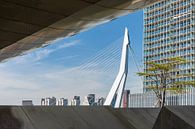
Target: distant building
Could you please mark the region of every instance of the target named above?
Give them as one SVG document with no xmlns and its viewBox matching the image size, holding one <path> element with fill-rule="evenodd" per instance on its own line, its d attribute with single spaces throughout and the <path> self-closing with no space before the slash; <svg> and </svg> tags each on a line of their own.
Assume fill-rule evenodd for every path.
<svg viewBox="0 0 195 129">
<path fill-rule="evenodd" d="M 93 106 L 95 103 L 95 94 L 88 94 L 87 98 L 90 106 Z"/>
<path fill-rule="evenodd" d="M 129 106 L 129 100 L 130 90 L 125 90 L 123 91 L 122 104 L 123 109 L 124 108 L 128 108 Z"/>
<path fill-rule="evenodd" d="M 41 101 L 41 105 L 44 106 L 45 106 L 46 101 L 45 98 L 42 98 Z"/>
<path fill-rule="evenodd" d="M 83 105 L 96 106 L 97 104 L 95 101 L 95 94 L 87 94 L 89 95 L 85 97 L 84 100 Z"/>
<path fill-rule="evenodd" d="M 85 106 L 89 106 L 89 104 L 87 96 L 84 97 L 83 105 Z"/>
<path fill-rule="evenodd" d="M 22 100 L 22 106 L 33 106 L 33 101 L 31 100 Z"/>
<path fill-rule="evenodd" d="M 41 105 L 44 106 L 55 106 L 56 104 L 56 98 L 54 97 L 50 98 L 42 98 L 41 101 Z"/>
<path fill-rule="evenodd" d="M 99 106 L 103 106 L 104 102 L 105 102 L 105 98 L 102 97 L 98 99 L 97 105 Z"/>
<path fill-rule="evenodd" d="M 73 100 L 71 102 L 71 106 L 79 106 L 80 104 L 80 96 L 74 96 Z"/>
<path fill-rule="evenodd" d="M 61 98 L 57 101 L 56 105 L 61 106 L 68 106 L 68 99 Z"/>
</svg>

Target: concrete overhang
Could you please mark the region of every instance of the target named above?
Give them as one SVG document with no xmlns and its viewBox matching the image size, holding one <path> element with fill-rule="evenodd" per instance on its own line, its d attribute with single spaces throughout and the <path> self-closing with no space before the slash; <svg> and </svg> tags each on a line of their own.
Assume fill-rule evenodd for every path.
<svg viewBox="0 0 195 129">
<path fill-rule="evenodd" d="M 42 47 L 52 43 L 51 41 L 61 37 L 67 37 L 72 36 L 78 33 L 87 29 L 95 26 L 112 20 L 118 17 L 135 11 L 143 8 L 151 4 L 161 0 L 29 0 L 1 0 L 0 3 L 0 62 L 10 58 L 24 54 L 28 51 L 33 49 Z"/>
</svg>

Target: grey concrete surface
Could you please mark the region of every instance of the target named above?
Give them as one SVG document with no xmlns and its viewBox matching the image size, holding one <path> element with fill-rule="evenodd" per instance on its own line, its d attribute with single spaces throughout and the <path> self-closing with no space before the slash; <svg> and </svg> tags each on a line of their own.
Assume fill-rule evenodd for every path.
<svg viewBox="0 0 195 129">
<path fill-rule="evenodd" d="M 120 121 L 104 108 L 102 107 L 97 108 L 93 107 L 23 107 L 24 112 L 25 112 L 29 119 L 36 129 L 127 129 L 127 127 L 123 125 Z"/>
<path fill-rule="evenodd" d="M 194 129 L 195 127 L 195 106 L 181 106 L 177 107 L 173 106 L 174 107 L 168 106 L 166 108 L 173 113 L 178 117 L 184 121 L 188 124 L 192 126 Z"/>
<path fill-rule="evenodd" d="M 160 0 L 1 0 L 0 3 L 0 62 L 6 59 L 20 55 L 31 49 L 42 47 L 50 43 L 49 41 L 51 41 L 61 37 L 67 37 L 72 36 L 78 33 L 87 29 L 109 21 L 117 18 L 121 16 L 145 7 L 146 6 Z"/>
<path fill-rule="evenodd" d="M 160 112 L 158 117 L 154 125 L 153 129 L 195 129 L 194 125 L 195 119 L 195 106 L 175 106 L 171 107 L 163 107 Z"/>
<path fill-rule="evenodd" d="M 0 107 L 0 119 L 1 117 L 0 127 L 3 127 L 5 129 L 139 129 L 141 126 L 136 125 L 140 122 L 149 124 L 147 123 L 153 124 L 152 122 L 148 122 L 145 118 L 143 119 L 142 117 L 152 116 L 156 116 L 157 110 L 152 111 L 152 109 L 144 109 L 139 110 L 133 109 L 121 110 L 116 110 L 110 107 L 75 107 L 71 107 L 41 106 L 27 107 L 18 106 L 14 107 Z M 137 117 L 138 114 L 141 114 L 141 117 Z M 132 119 L 135 118 L 135 120 Z"/>
<path fill-rule="evenodd" d="M 195 117 L 194 113 L 195 109 L 195 106 L 175 107 L 165 107 L 161 109 L 153 108 L 140 108 L 118 109 L 114 109 L 110 107 L 88 107 L 84 106 L 76 107 L 47 106 L 24 106 L 26 107 L 18 106 L 0 106 L 0 129 L 194 129 L 194 125 Z"/>
<path fill-rule="evenodd" d="M 127 108 L 129 109 L 120 109 L 116 110 L 116 114 L 120 114 L 124 117 L 122 118 L 125 119 L 130 123 L 137 129 L 151 129 L 153 127 L 156 120 L 160 111 L 160 109 L 156 108 L 129 108 L 131 109 Z"/>
</svg>

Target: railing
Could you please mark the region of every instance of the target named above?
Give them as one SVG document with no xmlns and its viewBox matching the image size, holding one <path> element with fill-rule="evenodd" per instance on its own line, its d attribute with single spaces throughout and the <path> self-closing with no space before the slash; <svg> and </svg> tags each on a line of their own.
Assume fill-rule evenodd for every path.
<svg viewBox="0 0 195 129">
<path fill-rule="evenodd" d="M 186 105 L 195 105 L 195 88 L 188 88 L 190 89 L 186 89 L 183 93 L 178 93 L 178 94 L 171 92 L 167 92 L 166 95 L 166 101 L 165 99 L 166 104 L 164 105 L 173 106 L 181 105 L 179 106 Z M 130 94 L 129 101 L 129 106 L 130 108 L 137 107 L 156 107 L 157 102 L 157 98 L 154 92 L 151 91 L 144 93 Z"/>
</svg>

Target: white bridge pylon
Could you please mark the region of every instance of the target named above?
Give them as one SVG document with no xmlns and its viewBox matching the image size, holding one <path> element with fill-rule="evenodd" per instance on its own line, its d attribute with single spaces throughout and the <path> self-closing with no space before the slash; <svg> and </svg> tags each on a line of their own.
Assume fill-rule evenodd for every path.
<svg viewBox="0 0 195 129">
<path fill-rule="evenodd" d="M 104 103 L 104 106 L 113 106 L 115 108 L 119 108 L 121 105 L 122 98 L 124 89 L 125 88 L 126 80 L 128 72 L 128 48 L 130 44 L 129 39 L 128 29 L 126 28 L 125 27 L 125 32 L 123 44 L 122 51 L 120 66 L 118 74 L 115 80 L 107 97 Z"/>
</svg>

